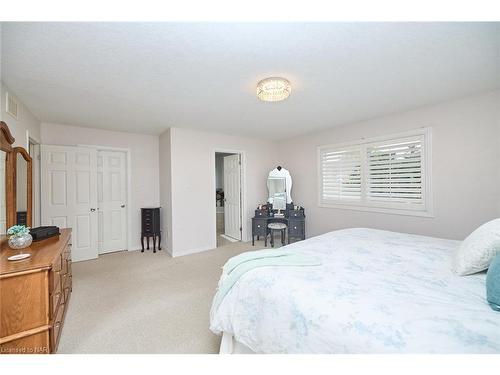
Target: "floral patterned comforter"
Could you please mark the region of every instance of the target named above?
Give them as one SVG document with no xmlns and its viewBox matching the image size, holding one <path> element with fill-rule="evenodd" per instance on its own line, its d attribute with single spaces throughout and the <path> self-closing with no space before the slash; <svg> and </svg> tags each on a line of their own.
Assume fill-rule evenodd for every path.
<svg viewBox="0 0 500 375">
<path fill-rule="evenodd" d="M 254 351 L 260 353 L 500 353 L 500 313 L 491 310 L 485 299 L 485 273 L 464 277 L 454 275 L 450 269 L 452 251 L 461 243 L 456 241 L 369 229 L 357 228 L 335 231 L 287 246 L 282 249 L 319 256 L 323 265 L 314 267 L 264 267 L 252 270 L 242 276 L 212 315 L 210 329 L 215 333 L 227 332 Z"/>
</svg>

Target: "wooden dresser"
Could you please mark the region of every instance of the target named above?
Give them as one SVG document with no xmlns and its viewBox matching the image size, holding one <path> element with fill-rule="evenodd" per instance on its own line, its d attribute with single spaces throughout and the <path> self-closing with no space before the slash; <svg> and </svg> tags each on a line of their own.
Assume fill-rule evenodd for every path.
<svg viewBox="0 0 500 375">
<path fill-rule="evenodd" d="M 18 261 L 7 261 L 8 257 L 19 252 L 8 248 L 6 237 L 0 237 L 0 353 L 9 354 L 24 353 L 28 354 L 39 353 L 56 353 L 72 289 L 71 254 L 71 229 L 62 229 L 60 236 L 33 243 L 29 248 L 22 250 L 33 254 L 29 259 Z"/>
</svg>

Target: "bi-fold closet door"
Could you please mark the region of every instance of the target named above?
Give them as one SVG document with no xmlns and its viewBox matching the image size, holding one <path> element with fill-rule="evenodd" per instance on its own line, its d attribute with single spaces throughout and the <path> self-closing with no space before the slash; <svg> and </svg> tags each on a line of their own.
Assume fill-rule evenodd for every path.
<svg viewBox="0 0 500 375">
<path fill-rule="evenodd" d="M 41 225 L 55 225 L 61 228 L 72 228 L 72 255 L 74 261 L 85 260 L 96 258 L 101 253 L 126 249 L 126 196 L 125 157 L 123 153 L 107 152 L 85 147 L 41 145 Z"/>
</svg>

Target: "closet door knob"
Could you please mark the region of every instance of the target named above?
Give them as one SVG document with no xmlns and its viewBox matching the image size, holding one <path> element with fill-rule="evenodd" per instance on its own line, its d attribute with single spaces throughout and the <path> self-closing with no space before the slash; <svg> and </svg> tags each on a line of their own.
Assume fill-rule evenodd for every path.
<svg viewBox="0 0 500 375">
<path fill-rule="evenodd" d="M 95 208 L 91 208 L 90 210 L 91 212 L 95 212 L 97 210 Z"/>
<path fill-rule="evenodd" d="M 125 204 L 123 204 L 122 203 L 121 208 L 125 208 Z"/>
</svg>

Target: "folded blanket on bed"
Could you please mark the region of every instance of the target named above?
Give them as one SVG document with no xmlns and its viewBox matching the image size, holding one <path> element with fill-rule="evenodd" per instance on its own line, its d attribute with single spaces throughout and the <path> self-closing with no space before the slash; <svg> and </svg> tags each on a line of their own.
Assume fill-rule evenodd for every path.
<svg viewBox="0 0 500 375">
<path fill-rule="evenodd" d="M 244 253 L 229 259 L 223 267 L 223 272 L 218 285 L 218 289 L 212 304 L 211 315 L 216 312 L 218 307 L 224 298 L 241 276 L 247 272 L 258 267 L 275 266 L 318 266 L 322 264 L 319 258 L 309 255 L 293 253 L 283 250 L 261 250 Z"/>
</svg>

